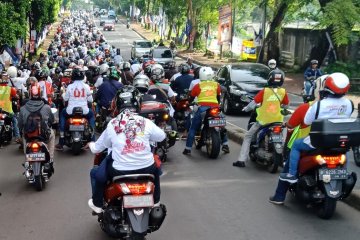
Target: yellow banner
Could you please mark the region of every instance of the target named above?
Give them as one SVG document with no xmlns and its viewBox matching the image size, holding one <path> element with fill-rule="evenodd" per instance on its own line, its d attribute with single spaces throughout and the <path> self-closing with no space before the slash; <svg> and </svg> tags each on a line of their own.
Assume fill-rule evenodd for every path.
<svg viewBox="0 0 360 240">
<path fill-rule="evenodd" d="M 245 39 L 242 43 L 242 50 L 241 59 L 244 60 L 256 60 L 257 58 L 256 53 L 256 49 L 254 41 L 246 40 Z"/>
</svg>

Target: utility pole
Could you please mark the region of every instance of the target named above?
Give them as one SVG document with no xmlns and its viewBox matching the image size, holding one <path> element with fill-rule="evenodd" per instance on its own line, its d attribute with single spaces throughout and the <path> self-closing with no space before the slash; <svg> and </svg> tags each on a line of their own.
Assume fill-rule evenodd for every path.
<svg viewBox="0 0 360 240">
<path fill-rule="evenodd" d="M 265 47 L 266 27 L 266 23 L 267 9 L 267 4 L 268 0 L 264 0 L 262 3 L 263 7 L 263 15 L 261 27 L 262 32 L 262 36 L 261 45 L 258 58 L 257 57 L 257 62 L 261 62 L 262 61 L 264 57 Z"/>
<path fill-rule="evenodd" d="M 235 29 L 235 18 L 236 14 L 235 16 L 236 6 L 236 0 L 233 0 L 232 5 L 231 3 L 232 11 L 232 21 L 231 36 L 231 43 L 230 47 L 231 46 L 230 50 L 231 54 L 231 58 L 233 58 L 233 53 L 232 49 L 233 45 L 233 41 Z"/>
</svg>

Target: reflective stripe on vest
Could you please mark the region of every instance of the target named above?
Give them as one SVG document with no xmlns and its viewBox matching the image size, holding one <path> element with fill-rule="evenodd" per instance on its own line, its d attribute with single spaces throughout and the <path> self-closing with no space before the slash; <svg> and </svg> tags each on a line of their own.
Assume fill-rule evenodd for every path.
<svg viewBox="0 0 360 240">
<path fill-rule="evenodd" d="M 218 103 L 217 96 L 218 83 L 214 81 L 201 81 L 199 84 L 200 89 L 200 93 L 198 96 L 198 103 L 202 103 L 204 102 L 209 103 L 213 103 L 217 104 Z"/>
<path fill-rule="evenodd" d="M 261 105 L 257 110 L 257 119 L 256 119 L 259 124 L 264 125 L 271 123 L 278 122 L 282 122 L 283 120 L 283 115 L 280 113 L 281 109 L 281 102 L 285 96 L 285 92 L 286 93 L 284 88 L 276 88 L 272 89 L 268 88 L 265 88 L 264 91 L 263 100 Z"/>
<path fill-rule="evenodd" d="M 13 113 L 12 107 L 12 103 L 10 99 L 11 97 L 11 87 L 7 86 L 0 86 L 0 108 L 1 108 L 5 111 L 9 113 Z"/>
</svg>

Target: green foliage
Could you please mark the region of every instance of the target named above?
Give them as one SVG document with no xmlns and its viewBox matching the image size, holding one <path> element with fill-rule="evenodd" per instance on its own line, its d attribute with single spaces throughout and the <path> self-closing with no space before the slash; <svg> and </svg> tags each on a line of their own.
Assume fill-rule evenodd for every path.
<svg viewBox="0 0 360 240">
<path fill-rule="evenodd" d="M 345 74 L 350 78 L 360 78 L 360 64 L 352 62 L 344 62 L 338 61 L 329 65 L 324 68 L 324 71 L 329 74 L 336 72 L 340 72 Z"/>
<path fill-rule="evenodd" d="M 36 30 L 36 31 L 40 31 L 47 25 L 52 23 L 56 21 L 57 15 L 60 9 L 60 6 L 62 2 L 61 0 L 32 0 L 31 5 L 31 16 L 32 28 Z"/>
</svg>

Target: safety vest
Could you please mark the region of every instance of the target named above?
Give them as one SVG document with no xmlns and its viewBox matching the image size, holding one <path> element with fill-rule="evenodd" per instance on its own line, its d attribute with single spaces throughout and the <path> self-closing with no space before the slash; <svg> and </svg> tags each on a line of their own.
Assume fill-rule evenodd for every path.
<svg viewBox="0 0 360 240">
<path fill-rule="evenodd" d="M 283 116 L 280 111 L 281 111 L 281 103 L 283 99 L 285 96 L 286 92 L 284 88 L 265 88 L 264 91 L 263 100 L 261 105 L 257 110 L 257 119 L 256 119 L 259 124 L 264 125 L 271 123 L 278 122 L 282 122 L 283 120 Z"/>
<path fill-rule="evenodd" d="M 197 97 L 198 99 L 198 103 L 213 103 L 217 104 L 218 103 L 217 96 L 218 83 L 214 81 L 200 81 L 199 85 L 200 89 L 200 93 Z"/>
<path fill-rule="evenodd" d="M 9 113 L 13 113 L 12 104 L 11 99 L 10 101 L 11 95 L 11 87 L 7 86 L 0 86 L 0 108 L 5 111 Z"/>
</svg>

